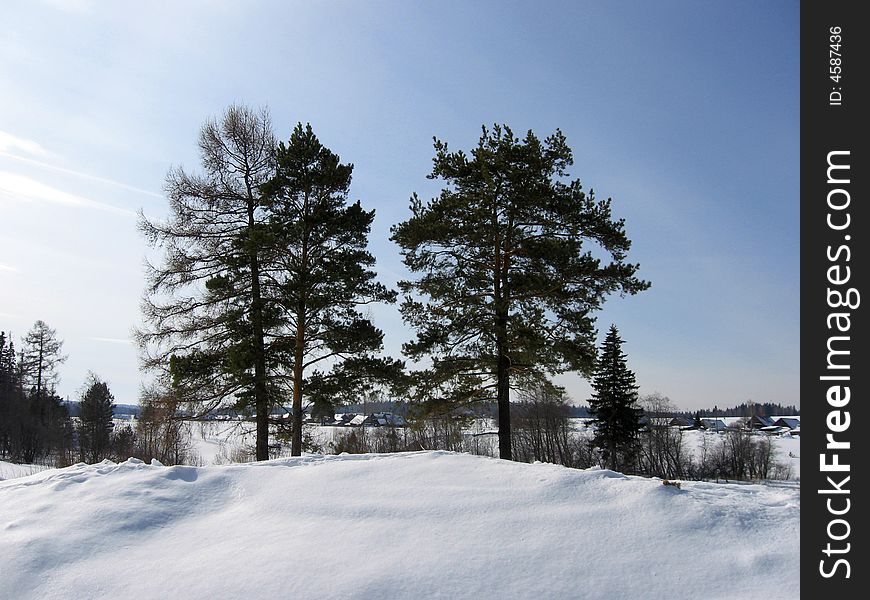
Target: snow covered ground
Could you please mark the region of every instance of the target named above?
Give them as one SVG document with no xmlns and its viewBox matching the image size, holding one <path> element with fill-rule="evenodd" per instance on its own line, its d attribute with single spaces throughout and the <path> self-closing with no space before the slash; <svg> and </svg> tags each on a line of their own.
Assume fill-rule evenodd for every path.
<svg viewBox="0 0 870 600">
<path fill-rule="evenodd" d="M 134 459 L 118 464 L 77 465 L 0 482 L 0 598 L 21 600 L 55 598 L 304 598 L 545 598 L 644 599 L 793 598 L 799 595 L 799 489 L 795 486 L 740 485 L 685 482 L 680 490 L 655 480 L 625 476 L 605 470 L 575 470 L 552 465 L 516 463 L 443 451 L 382 455 L 311 456 L 260 463 L 201 467 L 148 465 Z"/>
<path fill-rule="evenodd" d="M 769 440 L 773 443 L 774 457 L 776 461 L 788 467 L 789 471 L 789 480 L 800 480 L 800 437 L 786 434 L 779 436 L 770 436 Z M 683 432 L 687 448 L 697 456 L 701 454 L 705 438 L 709 447 L 717 443 L 727 434 L 708 431 L 692 430 L 687 430 Z M 757 439 L 763 439 L 764 433 L 756 433 Z"/>
<path fill-rule="evenodd" d="M 18 464 L 0 461 L 0 481 L 10 479 L 26 476 L 48 469 L 49 467 L 40 465 L 24 464 Z"/>
<path fill-rule="evenodd" d="M 195 452 L 200 456 L 203 465 L 222 464 L 245 461 L 233 460 L 247 447 L 252 448 L 255 442 L 254 424 L 250 422 L 212 421 L 190 422 L 191 434 Z M 771 436 L 776 460 L 788 466 L 790 472 L 789 479 L 800 480 L 800 437 L 788 435 L 781 436 Z M 687 429 L 683 434 L 687 449 L 696 456 L 700 456 L 705 440 L 710 448 L 724 439 L 725 433 L 720 433 Z M 350 430 L 343 427 L 317 426 L 307 426 L 306 431 L 310 433 L 313 440 L 322 447 L 324 452 L 329 452 L 336 436 L 347 434 Z M 592 430 L 584 426 L 587 419 L 571 419 L 577 435 L 591 436 Z M 494 422 L 482 422 L 475 425 L 475 431 L 496 430 Z M 488 441 L 493 445 L 492 454 L 497 455 L 497 438 L 493 435 Z M 253 460 L 252 456 L 245 460 Z"/>
</svg>

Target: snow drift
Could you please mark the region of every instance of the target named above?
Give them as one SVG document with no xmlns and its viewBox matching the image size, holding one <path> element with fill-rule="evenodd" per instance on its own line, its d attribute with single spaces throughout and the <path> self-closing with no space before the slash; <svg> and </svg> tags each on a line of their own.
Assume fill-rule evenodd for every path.
<svg viewBox="0 0 870 600">
<path fill-rule="evenodd" d="M 517 463 L 445 452 L 422 452 L 384 455 L 312 456 L 251 464 L 202 467 L 148 465 L 134 459 L 121 463 L 82 464 L 0 482 L 0 598 L 29 598 L 326 598 L 669 598 L 790 598 L 799 595 L 799 489 L 792 487 L 684 482 L 681 489 L 604 470 L 575 470 L 553 465 Z"/>
</svg>

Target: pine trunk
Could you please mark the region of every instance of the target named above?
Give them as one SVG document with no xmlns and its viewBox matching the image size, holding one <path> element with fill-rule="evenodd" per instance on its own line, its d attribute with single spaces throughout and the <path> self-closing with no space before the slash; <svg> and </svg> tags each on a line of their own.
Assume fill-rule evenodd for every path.
<svg viewBox="0 0 870 600">
<path fill-rule="evenodd" d="M 300 266 L 299 298 L 297 307 L 296 324 L 297 325 L 294 356 L 293 381 L 292 421 L 291 444 L 291 456 L 301 456 L 302 444 L 302 394 L 305 348 L 305 336 L 306 284 L 309 254 L 308 242 L 309 238 L 307 219 L 309 208 L 310 194 L 306 191 L 303 201 L 303 234 L 301 247 Z"/>
<path fill-rule="evenodd" d="M 292 423 L 291 452 L 291 456 L 301 456 L 302 444 L 302 386 L 303 370 L 304 348 L 304 330 L 303 315 L 298 316 L 294 359 L 293 380 Z"/>
<path fill-rule="evenodd" d="M 509 377 L 510 363 L 507 351 L 507 316 L 499 316 L 497 320 L 497 337 L 496 341 L 497 359 L 497 379 L 496 383 L 497 389 L 499 457 L 506 460 L 512 460 L 511 441 L 510 400 L 510 390 Z"/>
<path fill-rule="evenodd" d="M 254 394 L 256 410 L 256 461 L 269 460 L 269 412 L 268 391 L 266 383 L 266 367 L 264 337 L 264 331 L 262 319 L 262 300 L 260 287 L 259 268 L 256 240 L 254 236 L 254 201 L 249 188 L 248 212 L 249 240 L 249 256 L 252 284 L 252 298 L 250 312 L 250 318 L 253 331 L 254 365 Z"/>
</svg>

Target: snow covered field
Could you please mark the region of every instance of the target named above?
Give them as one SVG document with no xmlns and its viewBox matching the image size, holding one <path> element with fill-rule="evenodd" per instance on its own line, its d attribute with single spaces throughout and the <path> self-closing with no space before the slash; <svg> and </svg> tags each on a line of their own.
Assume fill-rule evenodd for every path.
<svg viewBox="0 0 870 600">
<path fill-rule="evenodd" d="M 41 465 L 21 464 L 16 464 L 3 461 L 0 461 L 0 481 L 10 479 L 26 476 L 45 470 L 49 468 Z"/>
<path fill-rule="evenodd" d="M 787 466 L 790 472 L 788 479 L 793 480 L 800 480 L 800 436 L 783 435 L 770 437 L 773 447 L 775 460 Z M 688 448 L 698 456 L 706 437 L 708 445 L 714 444 L 723 437 L 725 433 L 708 432 L 697 430 L 689 430 L 682 432 Z M 756 434 L 760 437 L 766 434 Z"/>
<path fill-rule="evenodd" d="M 244 462 L 230 460 L 247 446 L 252 448 L 255 441 L 254 424 L 250 422 L 210 421 L 190 422 L 191 434 L 195 452 L 201 459 L 203 465 L 224 464 L 231 462 Z M 776 460 L 788 466 L 790 473 L 789 480 L 800 480 L 800 437 L 785 436 L 771 436 Z M 687 449 L 697 456 L 701 453 L 705 441 L 710 448 L 720 441 L 726 434 L 687 429 L 683 434 Z M 312 439 L 328 453 L 336 436 L 347 434 L 351 430 L 343 427 L 317 426 L 308 426 L 305 431 L 310 432 Z M 585 423 L 589 419 L 571 419 L 577 435 L 591 436 L 591 430 L 585 427 Z M 494 423 L 479 423 L 475 425 L 477 431 L 496 430 Z M 493 435 L 489 440 L 493 447 L 492 454 L 497 455 L 497 438 Z"/>
<path fill-rule="evenodd" d="M 79 465 L 0 482 L 0 599 L 92 598 L 372 598 L 552 598 L 641 599 L 793 598 L 799 596 L 799 489 L 795 486 L 740 485 L 687 482 L 679 489 L 654 481 L 596 469 L 583 471 L 542 464 L 523 464 L 447 452 L 421 452 L 383 455 L 312 456 L 250 464 L 200 467 L 148 465 L 133 459 L 120 464 Z"/>
</svg>

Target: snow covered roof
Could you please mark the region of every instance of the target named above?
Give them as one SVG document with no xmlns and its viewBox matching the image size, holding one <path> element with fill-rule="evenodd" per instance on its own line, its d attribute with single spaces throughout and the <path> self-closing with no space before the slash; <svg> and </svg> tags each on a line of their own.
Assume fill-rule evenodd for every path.
<svg viewBox="0 0 870 600">
<path fill-rule="evenodd" d="M 702 425 L 707 429 L 720 430 L 725 430 L 728 426 L 722 418 L 701 418 Z"/>
</svg>

